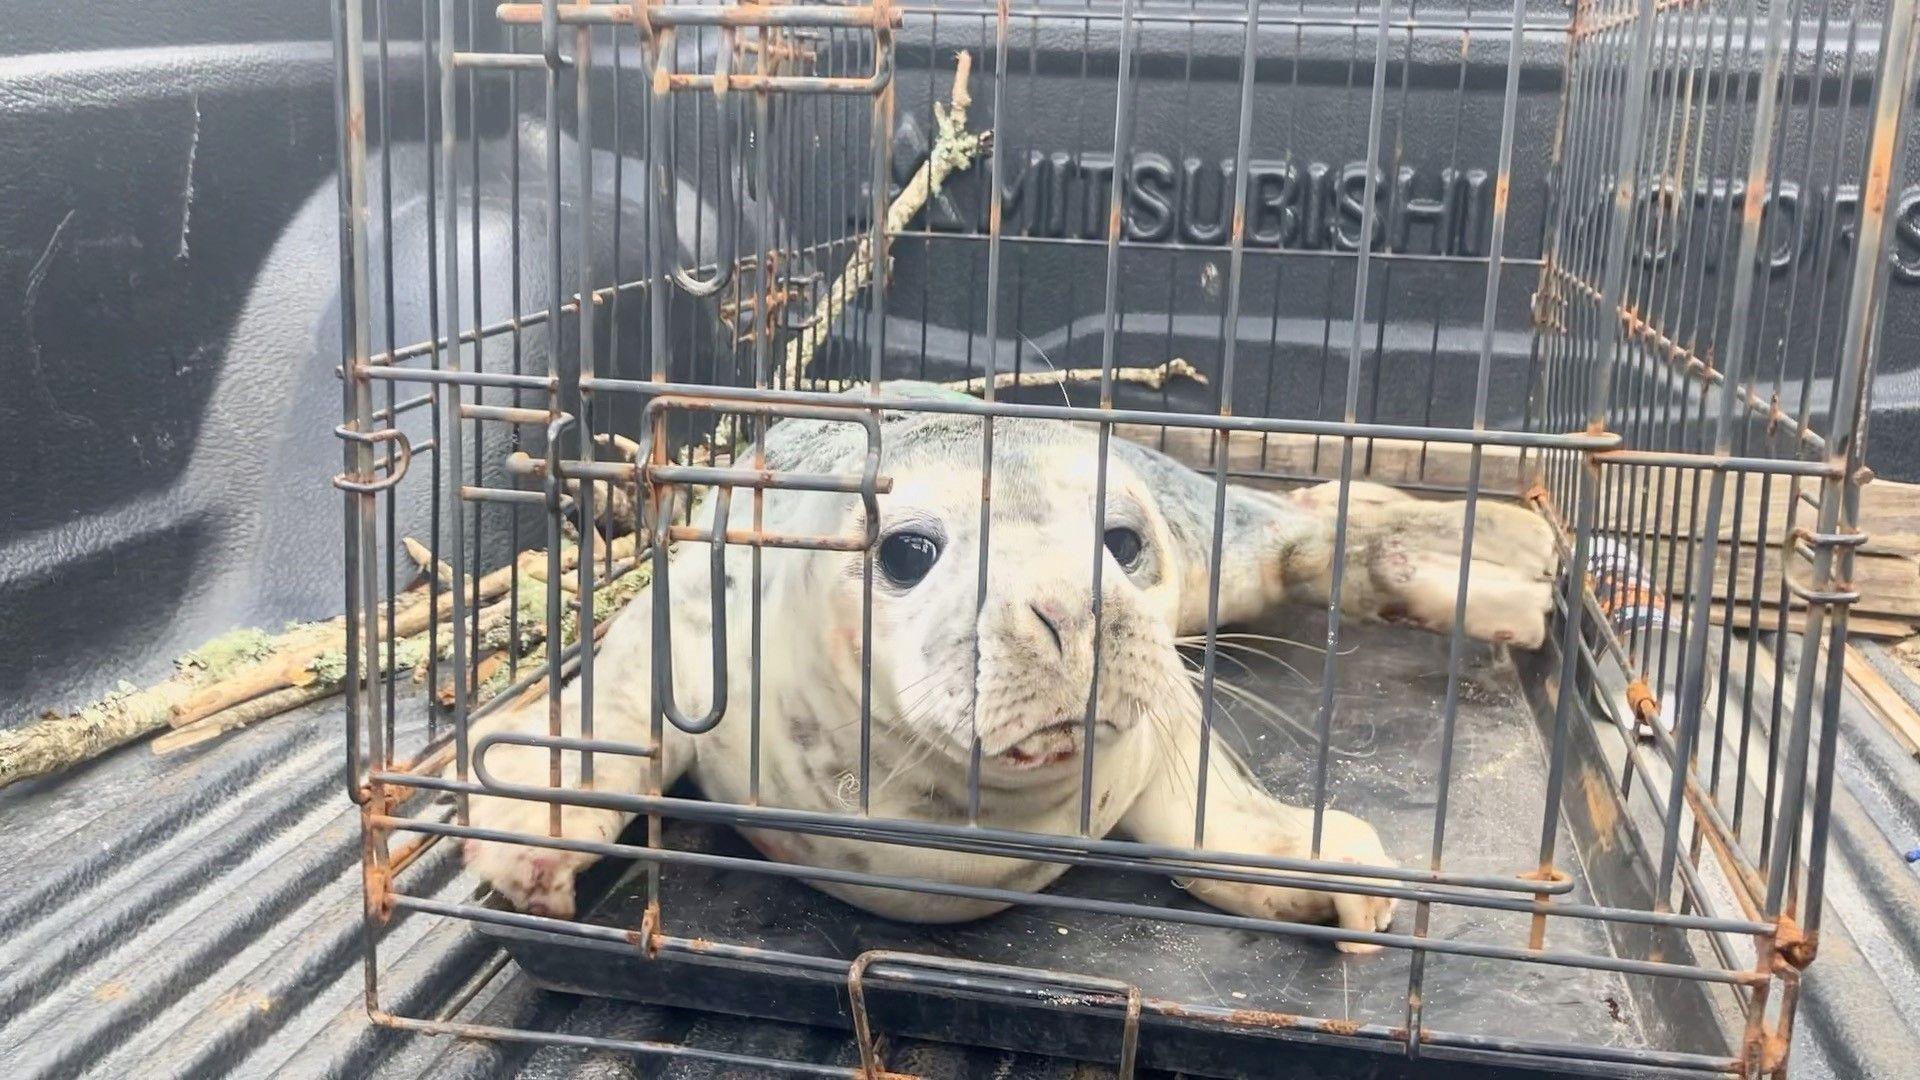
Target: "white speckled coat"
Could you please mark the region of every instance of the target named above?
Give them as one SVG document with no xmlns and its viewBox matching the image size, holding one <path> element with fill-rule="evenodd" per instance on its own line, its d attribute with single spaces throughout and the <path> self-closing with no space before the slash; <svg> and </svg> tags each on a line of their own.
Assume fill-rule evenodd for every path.
<svg viewBox="0 0 1920 1080">
<path fill-rule="evenodd" d="M 871 662 L 870 811 L 876 817 L 964 823 L 970 747 L 982 744 L 982 824 L 1037 833 L 1078 835 L 1084 756 L 1092 752 L 1091 833 L 1184 847 L 1194 844 L 1200 701 L 1175 649 L 1175 636 L 1205 631 L 1214 497 L 1213 481 L 1134 443 L 1113 442 L 1104 520 L 1095 528 L 1097 438 L 1063 422 L 1005 419 L 995 422 L 988 586 L 978 614 L 982 420 L 952 414 L 896 413 L 883 417 L 883 469 L 894 489 L 880 498 L 882 539 L 904 531 L 931 539 L 939 554 L 922 579 L 906 584 L 874 569 L 872 656 L 862 657 L 862 555 L 773 549 L 762 552 L 758 801 L 767 806 L 840 813 L 859 807 L 862 661 Z M 1422 501 L 1371 484 L 1351 489 L 1343 612 L 1444 631 L 1453 625 L 1464 512 L 1460 504 Z M 1328 602 L 1336 485 L 1286 495 L 1229 487 L 1219 590 L 1220 622 L 1247 621 L 1286 601 Z M 1556 556 L 1549 527 L 1522 508 L 1481 501 L 1465 623 L 1469 635 L 1532 647 L 1544 637 Z M 729 695 L 722 722 L 700 737 L 666 726 L 661 788 L 689 773 L 709 800 L 745 803 L 749 797 L 752 550 L 733 546 L 725 561 Z M 759 829 L 748 836 L 768 857 L 793 863 L 1028 891 L 1046 887 L 1064 865 Z M 1308 854 L 1311 813 L 1270 797 L 1217 740 L 1209 756 L 1205 848 L 1303 858 Z M 653 728 L 651 598 L 643 595 L 612 620 L 595 659 L 594 737 L 648 744 Z M 712 703 L 709 547 L 683 543 L 670 573 L 674 692 L 682 711 L 697 716 Z M 1391 923 L 1390 899 L 1199 879 L 1187 883 L 1194 896 L 1230 912 L 1375 931 Z M 549 848 L 468 841 L 467 864 L 521 909 L 570 917 L 574 877 L 594 856 Z M 769 430 L 767 467 L 795 472 L 858 473 L 866 452 L 865 434 L 855 425 L 787 419 Z M 764 527 L 785 534 L 857 535 L 865 528 L 857 496 L 768 491 Z M 973 919 L 1004 906 L 987 900 L 821 883 L 834 896 L 888 917 L 927 922 Z M 1374 829 L 1354 816 L 1327 811 L 1321 857 L 1390 866 Z M 548 833 L 547 804 L 477 796 L 472 824 L 539 837 Z M 546 786 L 548 751 L 500 745 L 487 758 L 497 781 Z M 652 791 L 651 763 L 628 755 L 597 754 L 595 789 L 631 793 Z M 569 806 L 563 835 L 601 841 L 618 837 L 631 814 Z M 1082 728 L 1094 668 L 1095 624 L 1091 566 L 1103 558 L 1098 721 L 1090 752 Z M 477 731 L 547 731 L 545 699 L 494 715 Z M 1137 533 L 1140 552 L 1124 567 L 1103 542 L 1114 528 Z M 565 734 L 578 735 L 578 684 L 565 693 Z M 578 784 L 579 754 L 566 753 L 565 783 Z M 888 393 L 944 393 L 912 384 L 889 384 Z M 745 494 L 733 501 L 735 527 L 751 509 Z M 709 525 L 715 500 L 705 499 L 695 522 Z"/>
</svg>

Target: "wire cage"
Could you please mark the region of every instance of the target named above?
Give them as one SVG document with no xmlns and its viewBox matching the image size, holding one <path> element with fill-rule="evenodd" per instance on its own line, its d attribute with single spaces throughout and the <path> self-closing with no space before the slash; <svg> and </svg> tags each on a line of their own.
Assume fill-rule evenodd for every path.
<svg viewBox="0 0 1920 1080">
<path fill-rule="evenodd" d="M 369 1012 L 392 1028 L 700 1059 L 750 1074 L 882 1076 L 888 1035 L 954 1040 L 1209 1075 L 1272 1075 L 1275 1039 L 1329 1073 L 1379 1068 L 1380 1054 L 1477 1067 L 1757 1075 L 1784 1071 L 1801 971 L 1815 952 L 1859 496 L 1866 399 L 1895 251 L 1913 80 L 1914 0 L 1599 0 L 1476 8 L 1470 1 L 1060 0 L 738 4 L 345 0 L 338 5 L 344 541 L 349 656 L 346 787 L 363 810 Z M 875 520 L 891 489 L 896 418 L 939 413 L 965 423 L 964 465 L 990 478 L 1017 424 L 1075 425 L 1098 440 L 1097 514 L 1109 503 L 1107 461 L 1134 444 L 1192 466 L 1210 535 L 1204 628 L 1183 645 L 1202 688 L 1199 722 L 1313 819 L 1313 849 L 1293 858 L 1110 837 L 1090 827 L 1092 737 L 1075 834 L 996 828 L 975 737 L 966 801 L 953 821 L 912 820 L 870 806 L 872 731 L 899 718 L 866 664 L 850 723 L 862 734 L 836 809 L 787 808 L 761 799 L 763 656 L 815 628 L 762 609 L 760 581 L 791 551 L 864 563 L 858 658 L 874 656 Z M 781 1059 L 727 1048 L 511 1029 L 471 1015 L 472 987 L 436 1002 L 382 985 L 381 953 L 399 924 L 447 917 L 480 925 L 537 981 L 564 989 L 851 1028 L 854 1036 Z M 1228 489 L 1312 485 L 1334 502 L 1330 598 L 1288 611 L 1255 639 L 1219 625 Z M 1458 508 L 1463 551 L 1447 569 L 1453 630 L 1384 629 L 1341 616 L 1364 480 Z M 594 706 L 633 677 L 589 648 L 620 618 L 666 620 L 674 580 L 751 573 L 748 605 L 710 590 L 715 641 L 746 641 L 744 670 L 716 649 L 704 719 L 656 675 L 628 691 L 649 704 L 650 739 L 595 734 Z M 1464 631 L 1477 531 L 1498 506 L 1528 506 L 1556 538 L 1551 628 L 1537 649 L 1489 646 Z M 995 891 L 919 874 L 761 859 L 727 828 L 1070 866 L 1051 889 Z M 577 916 L 535 913 L 422 873 L 429 851 L 479 839 L 603 858 L 576 882 Z M 1199 878 L 1399 900 L 1390 926 L 1323 926 L 1212 910 L 1180 889 Z M 751 732 L 749 797 L 728 802 L 661 785 L 665 735 L 706 725 Z M 932 929 L 869 915 L 810 891 L 803 881 L 1018 905 L 990 919 Z M 768 431 L 798 422 L 844 426 L 865 467 L 827 475 L 768 462 Z M 1397 866 L 1342 864 L 1319 850 L 1334 805 L 1373 818 Z M 765 524 L 775 498 L 861 507 L 864 534 L 782 535 Z M 473 823 L 475 801 L 505 795 L 538 807 L 541 826 L 508 833 Z M 551 767 L 537 791 L 494 776 L 486 757 L 533 747 Z M 635 823 L 619 837 L 563 829 L 569 809 L 616 809 Z M 1003 555 L 980 487 L 978 597 Z M 395 625 L 412 618 L 431 630 L 425 656 L 401 655 Z M 897 379 L 961 383 L 962 398 L 902 391 Z M 536 731 L 486 728 L 513 709 L 540 716 Z M 1349 960 L 1333 942 L 1386 947 Z M 1099 703 L 1097 645 L 1085 731 Z"/>
</svg>

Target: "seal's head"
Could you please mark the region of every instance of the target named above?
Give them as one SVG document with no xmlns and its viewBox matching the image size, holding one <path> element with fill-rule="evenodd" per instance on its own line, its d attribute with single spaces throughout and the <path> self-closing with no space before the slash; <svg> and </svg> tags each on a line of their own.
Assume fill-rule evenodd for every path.
<svg viewBox="0 0 1920 1080">
<path fill-rule="evenodd" d="M 883 425 L 883 473 L 893 479 L 891 494 L 880 497 L 879 540 L 873 551 L 873 696 L 875 721 L 932 753 L 965 764 L 978 737 L 985 779 L 1002 785 L 1038 782 L 1080 768 L 1097 630 L 1100 656 L 1095 738 L 1103 740 L 1160 719 L 1181 696 L 1193 696 L 1172 639 L 1178 600 L 1169 530 L 1147 485 L 1115 454 L 1107 461 L 1104 511 L 1096 522 L 1099 443 L 1090 432 L 1046 420 L 1001 419 L 994 423 L 990 497 L 983 506 L 983 421 L 973 416 L 888 413 Z M 857 688 L 861 667 L 864 560 L 862 554 L 815 553 L 807 574 L 827 632 L 808 636 L 825 651 L 818 664 Z M 839 444 L 833 471 L 854 471 L 865 442 L 850 430 L 834 437 L 821 425 L 806 433 L 790 422 L 776 427 L 770 458 L 819 438 Z M 845 534 L 865 528 L 859 500 L 844 501 L 829 529 Z M 826 465 L 818 443 L 798 457 Z M 1098 611 L 1093 598 L 1095 557 L 1101 562 Z M 984 588 L 981 581 L 983 527 L 989 538 Z"/>
</svg>

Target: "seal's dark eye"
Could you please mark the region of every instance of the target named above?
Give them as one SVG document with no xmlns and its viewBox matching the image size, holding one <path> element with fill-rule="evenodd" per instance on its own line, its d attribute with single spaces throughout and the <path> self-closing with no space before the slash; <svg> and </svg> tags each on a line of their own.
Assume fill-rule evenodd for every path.
<svg viewBox="0 0 1920 1080">
<path fill-rule="evenodd" d="M 891 582 L 902 587 L 911 587 L 925 578 L 939 557 L 940 547 L 934 539 L 923 534 L 910 532 L 897 532 L 887 537 L 881 542 L 878 553 L 879 567 Z"/>
<path fill-rule="evenodd" d="M 1105 530 L 1104 543 L 1106 548 L 1123 568 L 1131 569 L 1136 565 L 1142 553 L 1144 542 L 1139 533 L 1134 529 L 1125 527 L 1116 527 Z"/>
</svg>

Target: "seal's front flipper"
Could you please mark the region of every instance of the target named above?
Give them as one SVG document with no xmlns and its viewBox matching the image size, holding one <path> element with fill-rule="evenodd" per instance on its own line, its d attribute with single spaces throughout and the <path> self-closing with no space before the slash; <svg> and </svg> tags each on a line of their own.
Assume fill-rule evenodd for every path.
<svg viewBox="0 0 1920 1080">
<path fill-rule="evenodd" d="M 1465 502 L 1424 500 L 1372 483 L 1353 483 L 1348 497 L 1347 562 L 1341 585 L 1341 610 L 1349 615 L 1448 633 L 1454 627 L 1462 557 L 1466 547 Z M 1475 639 L 1533 648 L 1544 642 L 1551 613 L 1558 552 L 1552 527 L 1538 515 L 1521 507 L 1482 497 L 1476 504 L 1463 631 Z M 1320 543 L 1296 546 L 1288 576 L 1295 599 L 1324 604 L 1332 593 L 1332 555 L 1338 517 L 1340 486 L 1336 481 L 1283 496 L 1318 520 Z"/>
<path fill-rule="evenodd" d="M 1205 850 L 1304 859 L 1311 854 L 1312 811 L 1287 805 L 1266 792 L 1225 744 L 1215 737 L 1209 757 L 1205 822 L 1200 846 Z M 1192 895 L 1215 908 L 1239 915 L 1296 922 L 1333 923 L 1343 929 L 1368 933 L 1386 930 L 1392 922 L 1395 905 L 1393 898 L 1323 890 L 1306 885 L 1282 886 L 1194 877 L 1176 881 Z M 1195 846 L 1199 733 L 1197 723 L 1161 733 L 1176 744 L 1153 756 L 1155 773 L 1120 824 L 1121 832 L 1144 843 L 1183 847 Z M 1323 820 L 1320 856 L 1325 861 L 1385 867 L 1393 865 L 1373 827 L 1349 813 L 1328 809 Z M 1378 951 L 1381 945 L 1364 941 L 1340 941 L 1336 947 L 1357 954 Z M 1326 878 L 1329 886 L 1379 884 L 1374 878 Z M 1311 881 L 1314 875 L 1295 872 L 1293 876 Z"/>
<path fill-rule="evenodd" d="M 466 866 L 521 911 L 560 918 L 574 916 L 574 878 L 601 856 L 592 853 L 538 844 L 552 833 L 551 804 L 532 798 L 473 796 L 469 801 L 469 820 L 473 827 L 521 835 L 525 841 L 509 842 L 467 839 L 462 847 Z M 650 594 L 644 591 L 613 619 L 596 654 L 592 739 L 644 747 L 651 742 Z M 491 735 L 546 736 L 550 730 L 549 701 L 544 690 L 533 692 L 473 726 L 469 740 L 492 782 L 501 787 L 552 790 L 550 749 L 498 741 L 479 752 Z M 625 753 L 596 752 L 591 790 L 632 795 L 650 789 L 652 764 L 647 758 Z M 634 814 L 605 808 L 563 805 L 559 837 L 573 841 L 613 842 Z M 666 728 L 661 789 L 669 788 L 689 766 L 693 748 L 689 739 L 670 726 Z M 562 692 L 561 732 L 567 738 L 581 738 L 580 689 L 577 681 Z M 560 787 L 581 790 L 582 753 L 562 749 Z"/>
</svg>

